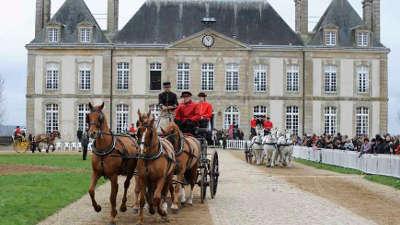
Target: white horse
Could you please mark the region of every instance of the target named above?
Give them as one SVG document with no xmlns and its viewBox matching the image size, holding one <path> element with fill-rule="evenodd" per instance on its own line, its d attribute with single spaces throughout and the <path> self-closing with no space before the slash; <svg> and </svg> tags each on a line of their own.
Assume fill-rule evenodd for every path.
<svg viewBox="0 0 400 225">
<path fill-rule="evenodd" d="M 265 136 L 263 140 L 264 148 L 264 153 L 266 156 L 266 166 L 269 167 L 274 167 L 276 163 L 277 153 L 277 144 L 276 131 L 274 130 L 273 129 L 270 133 Z"/>
<path fill-rule="evenodd" d="M 256 130 L 256 136 L 253 137 L 250 145 L 254 156 L 255 156 L 256 164 L 259 165 L 261 164 L 263 156 L 263 144 L 264 132 L 263 128 L 259 125 L 257 125 Z"/>
<path fill-rule="evenodd" d="M 292 158 L 293 152 L 293 144 L 291 132 L 286 131 L 283 133 L 281 133 L 278 139 L 278 142 L 279 154 L 281 158 L 281 162 L 284 167 L 291 165 Z"/>
</svg>

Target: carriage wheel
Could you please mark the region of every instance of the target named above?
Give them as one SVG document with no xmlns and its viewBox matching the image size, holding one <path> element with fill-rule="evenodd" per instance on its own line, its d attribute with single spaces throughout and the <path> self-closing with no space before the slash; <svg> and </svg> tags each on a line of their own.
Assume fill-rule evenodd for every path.
<svg viewBox="0 0 400 225">
<path fill-rule="evenodd" d="M 22 140 L 20 140 L 16 139 L 18 140 L 14 140 L 13 145 L 14 152 L 15 150 L 18 153 L 22 153 L 26 152 L 26 147 L 23 143 Z"/>
<path fill-rule="evenodd" d="M 206 196 L 207 182 L 207 175 L 206 168 L 202 168 L 201 172 L 200 176 L 201 174 L 200 187 L 200 191 L 201 203 L 204 203 L 205 201 Z"/>
<path fill-rule="evenodd" d="M 211 159 L 211 163 L 210 180 L 210 189 L 211 197 L 213 200 L 215 196 L 217 191 L 219 174 L 219 164 L 218 153 L 215 151 Z"/>
</svg>

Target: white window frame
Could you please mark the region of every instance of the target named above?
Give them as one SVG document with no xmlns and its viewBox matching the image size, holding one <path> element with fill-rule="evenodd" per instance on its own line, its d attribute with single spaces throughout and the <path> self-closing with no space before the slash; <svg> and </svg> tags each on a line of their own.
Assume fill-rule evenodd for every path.
<svg viewBox="0 0 400 225">
<path fill-rule="evenodd" d="M 92 28 L 88 27 L 80 27 L 79 30 L 79 38 L 81 43 L 89 43 L 91 42 L 92 34 Z"/>
<path fill-rule="evenodd" d="M 92 68 L 90 64 L 80 64 L 79 67 L 79 83 L 78 81 L 79 86 L 79 90 L 84 91 L 91 90 L 91 78 L 92 74 L 91 70 Z"/>
<path fill-rule="evenodd" d="M 365 66 L 361 66 L 357 67 L 357 90 L 359 94 L 365 94 L 369 92 L 369 67 Z"/>
<path fill-rule="evenodd" d="M 324 92 L 329 94 L 332 93 L 336 93 L 337 91 L 337 80 L 338 82 L 337 75 L 337 66 L 333 65 L 327 65 L 326 67 L 325 65 L 324 78 Z"/>
<path fill-rule="evenodd" d="M 238 125 L 236 126 L 240 127 L 240 113 L 239 109 L 235 106 L 229 106 L 229 107 L 225 109 L 224 114 L 224 121 L 223 128 L 225 129 L 229 129 L 229 126 L 232 125 Z"/>
<path fill-rule="evenodd" d="M 177 90 L 184 91 L 189 90 L 190 88 L 190 65 L 191 64 L 182 62 L 183 63 L 178 63 L 177 68 Z"/>
<path fill-rule="evenodd" d="M 286 126 L 285 126 L 287 130 L 289 130 L 294 134 L 298 135 L 299 133 L 300 112 L 298 106 L 287 106 L 286 109 L 285 120 Z"/>
<path fill-rule="evenodd" d="M 369 45 L 369 32 L 365 31 L 361 31 L 357 32 L 357 37 L 356 39 L 358 48 L 359 47 L 368 47 Z"/>
<path fill-rule="evenodd" d="M 161 109 L 160 105 L 156 104 L 152 104 L 150 105 L 149 106 L 149 110 L 152 115 L 153 115 L 156 120 L 158 119 L 161 114 Z"/>
<path fill-rule="evenodd" d="M 86 116 L 90 111 L 89 105 L 87 104 L 79 104 L 77 108 L 77 117 L 78 119 L 77 124 L 78 130 L 80 130 L 84 132 L 86 131 L 86 128 L 88 128 L 88 124 L 86 122 Z"/>
<path fill-rule="evenodd" d="M 127 90 L 129 89 L 130 69 L 130 63 L 128 62 L 121 62 L 117 63 L 117 90 Z"/>
<path fill-rule="evenodd" d="M 328 46 L 333 47 L 331 46 L 336 46 L 337 44 L 337 32 L 335 31 L 325 31 L 324 33 L 325 45 Z"/>
<path fill-rule="evenodd" d="M 267 116 L 267 107 L 263 105 L 256 105 L 258 106 L 254 106 L 253 109 L 253 116 L 257 117 L 258 116 Z"/>
<path fill-rule="evenodd" d="M 213 91 L 214 89 L 214 81 L 215 69 L 215 65 L 211 63 L 203 63 L 201 69 L 201 90 L 204 91 Z"/>
<path fill-rule="evenodd" d="M 335 135 L 337 132 L 337 108 L 332 106 L 329 106 L 324 108 L 324 133 L 331 135 Z"/>
<path fill-rule="evenodd" d="M 268 83 L 267 82 L 267 75 L 268 77 L 267 70 L 267 66 L 265 65 L 260 64 L 254 66 L 254 78 L 253 83 L 255 93 L 256 92 L 266 92 Z"/>
<path fill-rule="evenodd" d="M 154 63 L 150 63 L 149 68 L 149 90 L 156 91 L 156 89 L 151 89 L 151 76 L 152 72 L 160 72 L 161 74 L 161 78 L 162 76 L 162 64 L 158 62 L 152 62 Z M 157 90 L 161 90 L 161 88 L 160 86 L 160 89 Z M 161 86 L 161 84 L 159 85 Z"/>
<path fill-rule="evenodd" d="M 53 27 L 48 27 L 47 30 L 47 34 L 48 42 L 51 43 L 58 43 L 59 41 L 59 28 Z"/>
<path fill-rule="evenodd" d="M 299 92 L 299 85 L 300 81 L 299 72 L 299 65 L 295 64 L 291 64 L 293 65 L 288 65 L 286 75 L 286 88 L 287 92 Z"/>
<path fill-rule="evenodd" d="M 119 133 L 123 133 L 127 131 L 128 130 L 129 118 L 129 105 L 125 104 L 118 104 L 116 108 L 116 132 Z"/>
<path fill-rule="evenodd" d="M 239 91 L 240 79 L 239 68 L 239 64 L 234 63 L 230 63 L 226 65 L 225 82 L 225 90 L 228 92 L 235 92 Z"/>
<path fill-rule="evenodd" d="M 60 68 L 59 64 L 55 63 L 50 63 L 46 65 L 46 85 L 45 83 L 46 90 L 58 90 L 59 88 L 59 82 L 60 78 L 59 76 L 60 72 Z"/>
<path fill-rule="evenodd" d="M 46 104 L 45 107 L 45 133 L 50 133 L 54 131 L 58 131 L 59 127 L 59 106 L 60 105 L 51 103 L 52 104 Z"/>
<path fill-rule="evenodd" d="M 357 107 L 356 110 L 356 135 L 359 136 L 364 135 L 368 136 L 369 134 L 369 110 L 371 110 L 367 107 Z"/>
</svg>

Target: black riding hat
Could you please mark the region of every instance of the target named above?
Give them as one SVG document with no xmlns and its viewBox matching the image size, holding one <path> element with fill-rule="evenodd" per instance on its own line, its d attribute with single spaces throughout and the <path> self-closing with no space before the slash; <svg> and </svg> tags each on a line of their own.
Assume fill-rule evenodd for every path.
<svg viewBox="0 0 400 225">
<path fill-rule="evenodd" d="M 163 82 L 163 86 L 166 87 L 167 86 L 171 86 L 171 82 L 167 81 L 165 82 Z"/>
<path fill-rule="evenodd" d="M 192 95 L 192 93 L 188 91 L 183 91 L 181 94 L 181 98 L 186 97 L 191 97 Z"/>
<path fill-rule="evenodd" d="M 200 92 L 198 95 L 198 97 L 205 97 L 203 98 L 207 97 L 207 94 L 203 92 Z"/>
</svg>

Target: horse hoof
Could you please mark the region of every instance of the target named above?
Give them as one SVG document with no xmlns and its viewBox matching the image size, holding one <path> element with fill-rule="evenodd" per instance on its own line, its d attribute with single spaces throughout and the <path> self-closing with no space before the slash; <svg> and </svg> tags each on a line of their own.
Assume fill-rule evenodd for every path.
<svg viewBox="0 0 400 225">
<path fill-rule="evenodd" d="M 95 206 L 94 208 L 96 212 L 100 212 L 102 209 L 100 205 Z"/>
<path fill-rule="evenodd" d="M 126 212 L 127 211 L 127 207 L 125 206 L 121 206 L 120 208 L 120 212 Z"/>
<path fill-rule="evenodd" d="M 167 218 L 169 217 L 164 216 L 166 217 L 161 217 L 161 222 L 165 223 L 169 223 L 171 221 Z"/>
<path fill-rule="evenodd" d="M 150 214 L 153 215 L 155 214 L 155 212 L 154 208 L 150 208 L 149 211 Z"/>
<path fill-rule="evenodd" d="M 139 213 L 139 209 L 137 208 L 133 208 L 133 212 L 134 214 L 138 214 Z"/>
</svg>

